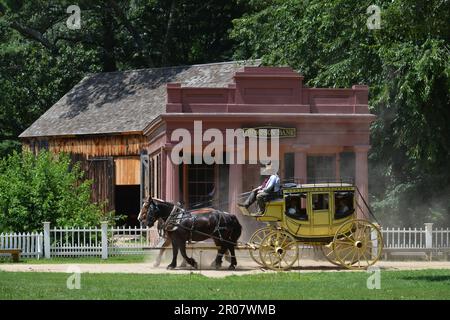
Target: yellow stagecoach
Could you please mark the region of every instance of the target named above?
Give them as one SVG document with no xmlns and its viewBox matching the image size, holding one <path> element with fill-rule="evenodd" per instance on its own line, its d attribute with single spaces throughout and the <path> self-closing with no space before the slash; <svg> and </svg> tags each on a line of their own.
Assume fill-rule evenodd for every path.
<svg viewBox="0 0 450 320">
<path fill-rule="evenodd" d="M 285 270 L 291 268 L 299 258 L 299 244 L 313 245 L 321 248 L 326 258 L 333 264 L 352 269 L 366 268 L 376 263 L 380 257 L 383 244 L 382 235 L 378 226 L 366 219 L 357 218 L 356 213 L 356 194 L 361 195 L 355 185 L 346 183 L 323 183 L 321 184 L 294 184 L 284 185 L 280 197 L 267 202 L 264 213 L 258 214 L 251 213 L 244 207 L 240 208 L 243 214 L 254 218 L 259 221 L 266 222 L 267 226 L 257 230 L 249 240 L 250 254 L 254 261 L 261 265 L 274 270 Z"/>
</svg>

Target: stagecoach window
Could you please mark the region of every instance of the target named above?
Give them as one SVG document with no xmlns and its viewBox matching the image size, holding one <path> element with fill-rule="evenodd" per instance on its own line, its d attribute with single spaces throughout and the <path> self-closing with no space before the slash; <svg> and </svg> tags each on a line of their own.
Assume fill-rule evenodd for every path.
<svg viewBox="0 0 450 320">
<path fill-rule="evenodd" d="M 301 194 L 296 194 L 290 195 L 285 198 L 286 206 L 286 215 L 287 215 L 294 218 L 303 220 L 307 220 L 306 200 L 307 196 L 306 193 L 299 193 Z"/>
<path fill-rule="evenodd" d="M 312 196 L 312 200 L 313 210 L 328 210 L 329 206 L 329 198 L 328 193 L 323 193 L 321 194 L 313 194 Z"/>
<path fill-rule="evenodd" d="M 346 192 L 335 192 L 334 197 L 335 195 L 334 203 L 335 201 L 335 217 L 338 218 L 342 218 L 350 215 L 354 212 L 354 208 L 353 203 L 354 193 L 350 191 Z"/>
</svg>

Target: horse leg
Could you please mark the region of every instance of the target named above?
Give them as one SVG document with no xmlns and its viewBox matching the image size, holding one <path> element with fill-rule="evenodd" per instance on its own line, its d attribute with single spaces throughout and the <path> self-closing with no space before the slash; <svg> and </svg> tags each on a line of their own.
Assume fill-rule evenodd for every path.
<svg viewBox="0 0 450 320">
<path fill-rule="evenodd" d="M 179 249 L 176 241 L 174 240 L 172 240 L 173 254 L 172 262 L 166 268 L 170 270 L 176 268 L 177 262 L 178 249 Z"/>
<path fill-rule="evenodd" d="M 230 262 L 231 262 L 230 251 L 229 253 L 228 247 L 225 252 L 224 257 L 225 261 Z"/>
<path fill-rule="evenodd" d="M 231 270 L 235 270 L 237 264 L 237 260 L 235 254 L 235 249 L 234 245 L 229 245 L 228 248 L 230 252 L 231 259 L 231 263 L 228 269 Z"/>
<path fill-rule="evenodd" d="M 215 267 L 216 269 L 220 269 L 222 265 L 222 258 L 224 254 L 227 250 L 226 246 L 220 245 L 220 248 L 218 249 L 218 253 L 214 262 L 215 262 Z"/>
<path fill-rule="evenodd" d="M 185 259 L 183 257 L 182 264 L 181 262 L 180 267 L 185 268 L 187 265 L 187 263 Z"/>
<path fill-rule="evenodd" d="M 180 250 L 181 254 L 186 261 L 192 266 L 196 269 L 198 268 L 198 264 L 197 263 L 193 258 L 189 258 L 187 255 L 186 250 L 186 244 L 185 242 L 181 242 L 180 245 Z"/>
</svg>

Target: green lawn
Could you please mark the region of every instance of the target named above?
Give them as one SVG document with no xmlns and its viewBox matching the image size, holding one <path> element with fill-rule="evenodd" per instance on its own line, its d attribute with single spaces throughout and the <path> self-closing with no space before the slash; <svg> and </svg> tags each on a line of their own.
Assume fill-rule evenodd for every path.
<svg viewBox="0 0 450 320">
<path fill-rule="evenodd" d="M 58 273 L 22 273 L 0 272 L 0 299 L 188 299 L 450 299 L 450 270 L 421 270 L 419 271 L 381 271 L 381 289 L 368 290 L 366 285 L 367 279 L 371 274 L 364 272 L 278 273 L 274 273 L 240 276 L 231 276 L 224 278 L 208 278 L 199 274 L 183 275 L 174 275 L 169 273 L 162 275 L 110 274 L 81 274 L 81 290 L 70 290 L 65 287 L 68 274 Z"/>
</svg>

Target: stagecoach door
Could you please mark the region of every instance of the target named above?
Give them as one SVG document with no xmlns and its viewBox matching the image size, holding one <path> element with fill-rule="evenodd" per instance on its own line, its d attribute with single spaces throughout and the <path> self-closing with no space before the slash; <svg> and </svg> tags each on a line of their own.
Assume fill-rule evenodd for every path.
<svg viewBox="0 0 450 320">
<path fill-rule="evenodd" d="M 330 212 L 329 214 L 330 206 L 330 194 L 327 192 L 319 192 L 315 193 L 312 193 L 308 196 L 312 197 L 310 199 L 312 214 L 312 224 L 314 228 L 315 233 L 320 234 L 324 234 L 324 235 L 328 234 L 329 229 L 330 225 Z"/>
</svg>

